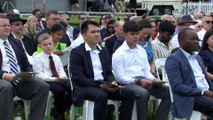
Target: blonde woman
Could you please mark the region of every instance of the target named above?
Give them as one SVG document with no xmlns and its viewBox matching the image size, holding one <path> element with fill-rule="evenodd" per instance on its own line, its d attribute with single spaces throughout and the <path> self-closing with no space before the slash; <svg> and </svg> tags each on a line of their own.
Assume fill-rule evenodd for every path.
<svg viewBox="0 0 213 120">
<path fill-rule="evenodd" d="M 24 25 L 24 33 L 22 33 L 30 39 L 24 39 L 22 40 L 25 47 L 25 50 L 29 53 L 27 54 L 32 55 L 37 49 L 37 45 L 35 39 L 35 37 L 37 33 L 36 28 L 38 20 L 37 19 L 35 16 L 29 16 L 27 19 L 27 21 Z"/>
</svg>

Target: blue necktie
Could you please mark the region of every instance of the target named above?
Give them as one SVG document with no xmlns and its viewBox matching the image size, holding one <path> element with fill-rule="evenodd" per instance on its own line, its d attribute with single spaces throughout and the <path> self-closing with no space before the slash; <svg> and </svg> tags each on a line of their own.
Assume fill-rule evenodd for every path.
<svg viewBox="0 0 213 120">
<path fill-rule="evenodd" d="M 4 44 L 3 42 L 6 54 L 9 59 L 10 69 L 13 74 L 18 74 L 18 68 L 16 60 L 14 55 L 13 54 L 13 53 L 10 47 L 8 42 L 6 41 L 4 41 Z M 16 85 L 20 82 L 17 80 L 16 80 L 12 82 L 14 83 L 12 84 Z"/>
</svg>

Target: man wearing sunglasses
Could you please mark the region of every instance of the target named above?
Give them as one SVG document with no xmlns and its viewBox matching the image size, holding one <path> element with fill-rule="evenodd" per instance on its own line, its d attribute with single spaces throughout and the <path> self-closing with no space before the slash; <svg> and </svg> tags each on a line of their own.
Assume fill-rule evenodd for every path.
<svg viewBox="0 0 213 120">
<path fill-rule="evenodd" d="M 202 45 L 202 41 L 204 36 L 206 32 L 207 31 L 211 29 L 212 27 L 213 20 L 212 16 L 208 15 L 210 16 L 204 16 L 203 20 L 202 21 L 203 26 L 202 30 L 197 33 L 199 38 L 201 41 L 199 43 L 200 47 Z"/>
<path fill-rule="evenodd" d="M 194 20 L 191 15 L 185 15 L 183 16 L 177 20 L 177 23 L 175 35 L 173 36 L 171 42 L 174 43 L 178 48 L 179 46 L 178 37 L 179 31 L 183 30 L 182 29 L 190 27 L 192 25 L 194 25 L 198 22 Z"/>
</svg>

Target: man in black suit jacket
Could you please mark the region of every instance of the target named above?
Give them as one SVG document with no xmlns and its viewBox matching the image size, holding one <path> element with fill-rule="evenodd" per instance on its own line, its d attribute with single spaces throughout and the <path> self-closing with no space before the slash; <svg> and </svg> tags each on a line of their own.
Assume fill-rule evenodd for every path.
<svg viewBox="0 0 213 120">
<path fill-rule="evenodd" d="M 123 88 L 118 88 L 113 75 L 111 67 L 111 61 L 108 52 L 105 48 L 99 46 L 98 44 L 100 41 L 100 32 L 98 27 L 98 23 L 94 21 L 88 20 L 83 23 L 81 27 L 81 32 L 86 42 L 82 44 L 76 48 L 73 49 L 70 56 L 70 70 L 72 74 L 73 89 L 73 99 L 74 105 L 82 105 L 85 99 L 90 100 L 95 102 L 94 109 L 94 120 L 105 120 L 106 114 L 106 109 L 108 97 L 110 99 L 117 99 L 122 101 L 120 111 L 120 115 L 119 120 L 131 120 L 131 116 L 133 107 L 134 100 L 133 93 L 129 89 Z M 104 82 L 111 84 L 108 87 Z"/>
<path fill-rule="evenodd" d="M 124 38 L 123 33 L 123 29 L 124 21 L 116 21 L 115 24 L 115 29 L 114 27 L 115 31 L 115 34 L 110 37 L 106 39 L 105 46 L 108 50 L 111 57 L 112 57 L 112 55 L 114 52 L 113 48 L 114 48 L 114 45 L 117 40 L 122 39 Z M 115 46 L 116 49 L 118 47 L 116 46 Z"/>
<path fill-rule="evenodd" d="M 15 96 L 19 96 L 19 97 L 24 99 L 31 100 L 30 105 L 31 106 L 30 111 L 29 120 L 43 120 L 44 115 L 46 106 L 49 89 L 49 88 L 48 84 L 41 80 L 34 79 L 34 75 L 29 75 L 23 78 L 19 79 L 16 78 L 16 74 L 11 72 L 13 72 L 11 65 L 15 65 L 11 63 L 11 56 L 8 55 L 8 51 L 4 44 L 6 44 L 3 42 L 7 42 L 10 49 L 10 50 L 9 54 L 13 56 L 12 58 L 17 66 L 17 72 L 15 73 L 20 73 L 21 71 L 28 72 L 33 72 L 32 66 L 29 63 L 23 48 L 22 47 L 20 41 L 19 41 L 12 37 L 8 37 L 10 33 L 10 24 L 8 18 L 5 16 L 1 16 L 0 14 L 0 120 L 9 120 L 12 118 L 13 102 L 13 97 Z"/>
<path fill-rule="evenodd" d="M 88 17 L 86 13 L 80 13 L 78 17 L 79 19 L 79 25 L 76 26 L 73 30 L 73 40 L 77 39 L 79 35 L 80 31 L 80 27 L 82 23 L 85 19 L 88 19 Z"/>
</svg>

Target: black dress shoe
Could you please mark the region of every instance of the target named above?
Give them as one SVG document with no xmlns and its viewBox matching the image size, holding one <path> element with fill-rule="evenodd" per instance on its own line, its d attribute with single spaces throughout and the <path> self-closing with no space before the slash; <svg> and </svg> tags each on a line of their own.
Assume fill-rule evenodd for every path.
<svg viewBox="0 0 213 120">
<path fill-rule="evenodd" d="M 54 120 L 65 120 L 64 114 L 60 114 L 55 108 L 54 106 L 51 110 L 51 114 L 54 118 Z"/>
</svg>

